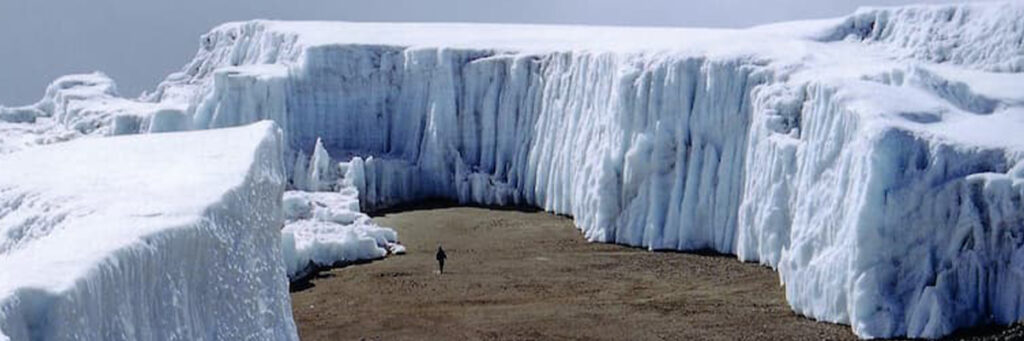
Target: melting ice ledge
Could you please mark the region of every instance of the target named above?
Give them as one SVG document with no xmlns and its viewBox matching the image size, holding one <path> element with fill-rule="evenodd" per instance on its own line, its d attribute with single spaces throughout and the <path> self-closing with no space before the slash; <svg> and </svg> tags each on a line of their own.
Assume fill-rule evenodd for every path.
<svg viewBox="0 0 1024 341">
<path fill-rule="evenodd" d="M 465 203 L 533 206 L 572 216 L 588 239 L 661 249 L 718 251 L 776 268 L 794 311 L 819 320 L 850 324 L 858 337 L 938 337 L 964 326 L 1024 319 L 1024 134 L 1024 58 L 1021 2 L 968 5 L 864 9 L 844 18 L 728 30 L 435 24 L 372 24 L 254 21 L 221 25 L 202 37 L 197 57 L 151 92 L 135 100 L 118 97 L 113 82 L 101 74 L 65 76 L 54 82 L 37 105 L 0 109 L 0 153 L 20 151 L 0 159 L 0 195 L 9 203 L 0 209 L 0 276 L 31 277 L 0 288 L 0 334 L 19 339 L 39 332 L 73 314 L 102 308 L 117 314 L 86 314 L 52 333 L 111 336 L 240 335 L 294 337 L 284 278 L 310 262 L 323 263 L 346 257 L 380 257 L 396 237 L 358 212 L 430 197 L 450 198 Z M 180 202 L 193 210 L 182 216 L 170 208 L 123 216 L 126 226 L 163 226 L 149 230 L 116 227 L 102 234 L 72 230 L 107 231 L 88 223 L 93 204 L 78 206 L 79 182 L 35 177 L 75 178 L 79 173 L 47 164 L 111 153 L 135 155 L 153 165 L 95 181 L 125 182 L 124 202 L 141 206 L 186 185 L 155 194 L 144 179 L 210 176 L 245 164 L 234 176 L 210 183 L 209 196 Z M 47 264 L 69 251 L 89 254 L 72 272 L 33 272 L 17 261 L 33 254 Z M 85 137 L 232 127 L 269 119 L 281 127 L 280 137 L 265 123 L 246 128 L 128 138 L 90 139 L 47 147 L 34 146 Z M 256 144 L 256 159 L 212 162 L 186 169 L 159 157 L 164 154 L 203 156 L 219 150 L 228 159 L 250 154 Z M 224 289 L 259 310 L 218 312 L 208 293 Z M 167 317 L 148 314 L 141 299 L 159 297 Z M 267 187 L 235 202 L 226 193 L 258 186 Z M 138 299 L 112 300 L 105 290 L 135 293 Z M 98 243 L 59 243 L 65 233 Z M 264 131 L 262 143 L 239 143 L 255 131 Z M 278 170 L 286 176 L 261 186 L 249 173 L 274 180 Z M 149 155 L 138 150 L 147 146 L 172 152 Z M 206 142 L 194 147 L 178 147 L 193 139 Z M 278 202 L 285 185 L 293 191 Z M 250 246 L 224 250 L 226 243 Z"/>
</svg>

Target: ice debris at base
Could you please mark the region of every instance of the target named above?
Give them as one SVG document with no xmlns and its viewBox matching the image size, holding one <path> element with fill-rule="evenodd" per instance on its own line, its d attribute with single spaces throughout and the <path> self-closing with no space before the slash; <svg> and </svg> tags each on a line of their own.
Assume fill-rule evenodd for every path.
<svg viewBox="0 0 1024 341">
<path fill-rule="evenodd" d="M 336 169 L 319 155 L 328 154 L 362 173 L 354 184 L 364 211 L 435 196 L 467 203 L 530 205 L 573 216 L 589 240 L 677 250 L 711 249 L 777 268 L 792 309 L 811 318 L 850 324 L 859 337 L 938 337 L 965 326 L 1024 319 L 1024 145 L 1023 6 L 1022 2 L 863 9 L 845 18 L 769 25 L 740 30 L 444 24 L 391 24 L 255 21 L 223 24 L 205 35 L 194 59 L 140 100 L 115 100 L 105 90 L 66 101 L 85 110 L 50 109 L 45 102 L 79 86 L 58 86 L 35 108 L 3 109 L 1 128 L 19 137 L 0 142 L 0 152 L 80 136 L 233 126 L 264 119 L 275 120 L 284 130 L 283 159 L 293 187 L 321 191 Z M 154 124 L 157 108 L 169 108 L 168 121 L 188 124 Z M 110 109 L 89 98 L 110 99 Z"/>
<path fill-rule="evenodd" d="M 281 247 L 289 278 L 301 278 L 319 266 L 328 266 L 382 258 L 389 254 L 404 254 L 406 249 L 397 240 L 397 233 L 392 229 L 378 226 L 365 214 L 360 211 L 358 193 L 355 183 L 362 181 L 359 170 L 351 167 L 348 162 L 334 164 L 318 139 L 307 173 L 294 176 L 304 181 L 298 188 L 307 191 L 288 191 L 284 193 L 283 202 L 285 225 L 282 231 Z"/>
<path fill-rule="evenodd" d="M 284 264 L 280 257 L 281 195 L 286 182 L 280 157 L 282 147 L 280 131 L 273 123 L 263 122 L 249 126 L 197 132 L 77 140 L 0 156 L 0 340 L 274 339 L 279 340 L 297 339 Z"/>
</svg>

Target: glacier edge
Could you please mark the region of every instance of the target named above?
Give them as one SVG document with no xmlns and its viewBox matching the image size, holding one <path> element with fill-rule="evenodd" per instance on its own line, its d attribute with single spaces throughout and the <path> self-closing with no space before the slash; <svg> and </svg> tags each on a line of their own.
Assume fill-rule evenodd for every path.
<svg viewBox="0 0 1024 341">
<path fill-rule="evenodd" d="M 1022 140 L 1008 135 L 1021 126 L 1023 96 L 998 89 L 1024 85 L 1020 72 L 1021 50 L 1014 48 L 1024 34 L 1010 22 L 1024 15 L 1019 3 L 867 9 L 837 20 L 783 24 L 740 30 L 629 29 L 445 24 L 372 24 L 257 21 L 225 24 L 205 35 L 194 60 L 137 103 L 146 106 L 137 122 L 112 131 L 130 133 L 229 127 L 270 118 L 284 129 L 285 174 L 295 174 L 295 161 L 319 144 L 336 160 L 348 160 L 361 176 L 356 187 L 364 211 L 424 198 L 442 197 L 475 204 L 528 205 L 571 216 L 588 240 L 619 243 L 657 250 L 713 250 L 776 268 L 793 310 L 816 319 L 850 324 L 859 337 L 941 337 L 960 327 L 992 322 L 1009 323 L 1024 318 L 1024 209 L 1021 205 Z M 491 41 L 478 41 L 467 29 L 493 35 Z M 966 130 L 1003 132 L 1002 140 Z M 150 107 L 170 108 L 159 121 Z M 992 52 L 979 55 L 972 46 Z"/>
</svg>

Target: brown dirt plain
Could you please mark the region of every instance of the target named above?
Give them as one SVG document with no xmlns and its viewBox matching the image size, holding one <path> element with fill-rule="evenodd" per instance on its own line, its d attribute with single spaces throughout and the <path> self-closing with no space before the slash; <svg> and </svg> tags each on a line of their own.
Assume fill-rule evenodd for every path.
<svg viewBox="0 0 1024 341">
<path fill-rule="evenodd" d="M 734 256 L 649 251 L 624 246 L 587 242 L 568 218 L 546 213 L 521 210 L 456 207 L 443 203 L 413 205 L 379 214 L 373 219 L 381 225 L 395 228 L 409 253 L 367 263 L 322 271 L 303 282 L 293 285 L 293 310 L 302 340 L 696 340 L 856 340 L 848 326 L 817 322 L 794 314 L 787 305 L 776 273 L 767 267 L 737 261 Z M 1023 335 L 1006 328 L 975 330 L 955 338 L 1003 338 Z M 434 255 L 438 243 L 442 243 L 449 257 L 444 275 L 438 275 Z"/>
</svg>

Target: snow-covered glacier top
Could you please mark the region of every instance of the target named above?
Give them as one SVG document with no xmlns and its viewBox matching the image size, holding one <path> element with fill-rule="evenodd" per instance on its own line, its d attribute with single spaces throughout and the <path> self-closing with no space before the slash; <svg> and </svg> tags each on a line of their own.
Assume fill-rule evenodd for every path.
<svg viewBox="0 0 1024 341">
<path fill-rule="evenodd" d="M 958 109 L 986 114 L 1005 104 L 1019 103 L 1019 96 L 1012 90 L 1022 84 L 1018 77 L 997 72 L 1012 72 L 1024 69 L 1024 28 L 1019 24 L 1024 8 L 1020 2 L 955 5 L 927 5 L 887 8 L 862 8 L 849 17 L 766 25 L 745 29 L 713 29 L 489 24 L 305 22 L 259 20 L 222 24 L 201 38 L 201 48 L 195 59 L 181 72 L 171 75 L 149 99 L 165 102 L 185 92 L 185 102 L 193 102 L 208 92 L 213 70 L 245 74 L 268 75 L 287 72 L 287 68 L 298 68 L 338 47 L 386 47 L 410 49 L 486 50 L 495 55 L 510 54 L 542 55 L 551 52 L 614 53 L 642 61 L 671 59 L 687 55 L 714 58 L 744 57 L 760 64 L 771 64 L 778 78 L 855 83 L 870 81 L 883 84 L 860 86 L 864 101 L 879 102 L 876 112 L 939 111 L 936 103 L 948 102 Z M 933 93 L 923 95 L 899 90 L 906 79 Z M 999 117 L 987 120 L 1001 126 L 1017 123 Z M 950 134 L 958 130 L 935 126 L 933 131 Z M 191 85 L 201 85 L 197 95 Z M 887 96 L 877 96 L 880 87 Z"/>
<path fill-rule="evenodd" d="M 676 28 L 537 25 L 507 24 L 433 23 L 375 23 L 270 21 L 260 20 L 224 24 L 213 31 L 232 31 L 253 23 L 264 26 L 267 30 L 297 36 L 297 42 L 305 46 L 330 45 L 338 44 L 387 45 L 411 47 L 427 47 L 440 46 L 456 48 L 498 49 L 516 51 L 563 51 L 567 49 L 596 49 L 625 51 L 697 48 L 703 49 L 711 45 L 727 46 L 726 39 L 754 40 L 748 30 Z"/>
<path fill-rule="evenodd" d="M 887 8 L 862 8 L 855 14 L 844 19 L 836 29 L 821 36 L 822 40 L 858 39 L 870 43 L 877 43 L 898 47 L 903 56 L 939 63 L 953 63 L 992 71 L 1007 72 L 1024 72 L 1024 58 L 1021 54 L 1023 43 L 1020 38 L 1024 31 L 1019 19 L 1024 15 L 1024 6 L 1019 2 L 997 2 L 952 6 L 948 5 L 914 6 Z"/>
<path fill-rule="evenodd" d="M 179 137 L 131 136 L 108 139 L 90 139 L 55 145 L 44 149 L 4 156 L 0 174 L 8 206 L 33 206 L 35 211 L 19 210 L 14 215 L 2 215 L 5 239 L 0 240 L 0 252 L 6 256 L 0 260 L 1 296 L 20 284 L 61 290 L 113 250 L 125 247 L 143 237 L 171 226 L 186 226 L 202 220 L 202 212 L 231 189 L 242 185 L 256 155 L 252 149 L 273 133 L 268 125 L 257 128 L 198 133 Z M 104 149 L 115 151 L 103 157 L 93 151 Z M 47 224 L 43 221 L 55 221 L 59 223 Z"/>
<path fill-rule="evenodd" d="M 113 82 L 100 73 L 59 78 L 36 105 L 0 110 L 0 154 L 85 137 L 224 128 L 272 119 L 283 131 L 280 155 L 289 188 L 344 188 L 345 203 L 366 210 L 437 196 L 475 204 L 528 205 L 571 216 L 589 240 L 672 250 L 710 249 L 777 268 L 792 309 L 811 318 L 848 324 L 861 337 L 939 337 L 961 327 L 985 323 L 1008 323 L 1024 318 L 1024 136 L 1024 27 L 1024 1 L 977 4 L 866 8 L 843 18 L 774 24 L 738 30 L 517 25 L 247 21 L 220 25 L 202 37 L 195 58 L 139 99 L 118 98 Z M 16 184 L 19 174 L 0 172 L 0 181 Z M 225 140 L 237 138 L 228 133 L 208 132 Z"/>
<path fill-rule="evenodd" d="M 283 190 L 279 161 L 280 143 L 276 125 L 265 122 L 248 127 L 210 131 L 81 140 L 0 156 L 0 274 L 0 339 L 141 339 L 161 337 L 203 338 L 207 334 L 242 338 L 294 338 L 284 268 L 275 238 L 281 223 L 279 196 Z M 207 303 L 221 299 L 236 300 L 232 307 Z"/>
</svg>

